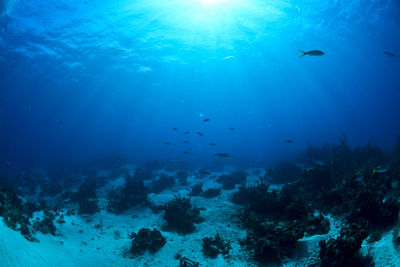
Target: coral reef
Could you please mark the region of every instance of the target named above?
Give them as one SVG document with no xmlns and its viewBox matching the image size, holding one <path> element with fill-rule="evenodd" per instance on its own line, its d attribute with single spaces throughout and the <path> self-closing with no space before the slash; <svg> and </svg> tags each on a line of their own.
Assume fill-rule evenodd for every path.
<svg viewBox="0 0 400 267">
<path fill-rule="evenodd" d="M 35 221 L 33 225 L 33 229 L 36 231 L 39 231 L 43 233 L 44 234 L 50 234 L 54 236 L 56 235 L 56 227 L 54 224 L 54 220 L 56 216 L 56 215 L 54 212 L 47 210 L 44 212 L 44 216 L 42 220 Z"/>
<path fill-rule="evenodd" d="M 226 175 L 221 175 L 217 180 L 217 182 L 221 183 L 224 190 L 229 190 L 234 189 L 236 184 L 241 184 L 241 185 L 246 183 L 247 175 L 245 172 L 241 171 L 236 171 Z"/>
<path fill-rule="evenodd" d="M 6 225 L 10 228 L 14 230 L 20 231 L 25 238 L 30 241 L 36 241 L 32 233 L 31 225 L 29 219 L 32 215 L 34 211 L 38 209 L 37 205 L 28 202 L 26 206 L 25 205 L 21 198 L 20 198 L 12 191 L 3 187 L 0 187 L 0 215 L 3 219 Z"/>
<path fill-rule="evenodd" d="M 295 221 L 282 224 L 264 222 L 258 223 L 256 227 L 249 231 L 246 238 L 241 243 L 252 252 L 255 259 L 261 262 L 279 262 L 284 258 L 290 256 L 293 252 L 297 244 L 297 240 L 303 237 L 305 232 L 304 226 Z"/>
<path fill-rule="evenodd" d="M 363 257 L 358 253 L 361 247 L 362 241 L 368 237 L 368 232 L 361 226 L 353 223 L 350 227 L 342 229 L 339 237 L 335 239 L 330 239 L 327 241 L 323 240 L 319 243 L 320 247 L 320 258 L 322 267 L 329 266 L 373 266 L 370 257 Z"/>
<path fill-rule="evenodd" d="M 156 229 L 151 230 L 146 228 L 141 228 L 138 233 L 132 233 L 131 236 L 132 242 L 130 250 L 130 253 L 136 255 L 145 253 L 147 251 L 154 253 L 156 252 L 164 246 L 166 242 L 166 240 L 162 235 L 160 231 Z"/>
<path fill-rule="evenodd" d="M 224 255 L 229 254 L 229 252 L 231 248 L 230 243 L 225 241 L 221 238 L 219 234 L 216 234 L 215 238 L 209 237 L 203 238 L 202 248 L 203 250 L 203 254 L 206 256 L 213 258 L 217 257 L 219 253 L 220 254 Z"/>
<path fill-rule="evenodd" d="M 167 223 L 164 227 L 165 230 L 174 231 L 179 233 L 186 234 L 193 232 L 195 229 L 194 223 L 198 223 L 202 222 L 202 218 L 200 216 L 200 211 L 198 208 L 192 207 L 191 203 L 189 198 L 175 197 L 172 201 L 168 202 L 164 207 L 165 213 L 163 217 Z"/>
</svg>

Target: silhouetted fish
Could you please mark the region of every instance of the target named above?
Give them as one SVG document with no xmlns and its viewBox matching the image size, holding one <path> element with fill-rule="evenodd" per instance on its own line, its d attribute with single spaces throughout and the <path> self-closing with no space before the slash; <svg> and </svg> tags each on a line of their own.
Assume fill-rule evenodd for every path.
<svg viewBox="0 0 400 267">
<path fill-rule="evenodd" d="M 205 170 L 199 170 L 198 173 L 204 175 L 211 175 L 211 173 Z"/>
<path fill-rule="evenodd" d="M 299 51 L 303 54 L 299 57 L 302 57 L 306 55 L 313 56 L 323 56 L 324 54 L 325 53 L 319 50 L 312 50 L 307 52 L 300 50 Z"/>
<path fill-rule="evenodd" d="M 289 144 L 294 143 L 294 141 L 290 139 L 286 139 L 284 142 L 284 143 L 288 143 Z"/>
<path fill-rule="evenodd" d="M 190 142 L 186 140 L 185 141 L 184 139 L 184 143 L 187 144 Z"/>
<path fill-rule="evenodd" d="M 215 146 L 217 144 L 213 143 L 209 143 L 210 146 Z"/>
<path fill-rule="evenodd" d="M 225 127 L 228 129 L 232 131 L 234 131 L 236 129 L 232 127 Z"/>
<path fill-rule="evenodd" d="M 170 164 L 174 164 L 175 162 L 171 160 L 168 160 L 167 163 Z"/>
<path fill-rule="evenodd" d="M 189 134 L 191 132 L 187 131 L 183 134 Z"/>
<path fill-rule="evenodd" d="M 185 154 L 189 154 L 191 152 L 186 151 L 182 152 Z"/>
<path fill-rule="evenodd" d="M 215 152 L 214 157 L 226 158 L 229 159 L 233 159 L 233 156 L 227 153 L 216 153 Z"/>
<path fill-rule="evenodd" d="M 210 118 L 206 118 L 202 120 L 204 121 L 202 122 L 207 122 L 212 120 Z"/>
<path fill-rule="evenodd" d="M 171 145 L 171 143 L 170 142 L 166 142 L 163 144 L 167 145 Z"/>
<path fill-rule="evenodd" d="M 177 132 L 179 130 L 176 128 L 172 128 L 173 131 Z"/>
<path fill-rule="evenodd" d="M 391 52 L 385 51 L 384 54 L 390 57 L 394 58 L 397 56 L 395 54 Z"/>
<path fill-rule="evenodd" d="M 204 136 L 204 134 L 200 132 L 198 132 L 196 133 L 200 136 Z"/>
</svg>

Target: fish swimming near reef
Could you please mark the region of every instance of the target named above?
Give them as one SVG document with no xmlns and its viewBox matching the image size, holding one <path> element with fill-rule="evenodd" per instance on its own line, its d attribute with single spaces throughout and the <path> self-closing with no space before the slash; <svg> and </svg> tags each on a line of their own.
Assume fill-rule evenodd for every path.
<svg viewBox="0 0 400 267">
<path fill-rule="evenodd" d="M 287 139 L 283 142 L 289 144 L 295 143 L 294 142 L 294 141 L 290 139 Z"/>
<path fill-rule="evenodd" d="M 190 141 L 184 140 L 183 143 L 188 144 L 189 142 Z"/>
<path fill-rule="evenodd" d="M 214 156 L 215 157 L 225 158 L 228 159 L 233 159 L 233 156 L 227 153 L 215 153 Z"/>
<path fill-rule="evenodd" d="M 225 127 L 228 129 L 232 131 L 234 131 L 236 129 L 232 127 Z"/>
<path fill-rule="evenodd" d="M 185 134 L 189 134 L 191 132 L 187 131 L 185 132 L 183 133 Z"/>
<path fill-rule="evenodd" d="M 386 52 L 382 52 L 389 57 L 394 58 L 397 56 L 395 54 L 391 52 L 385 51 Z"/>
<path fill-rule="evenodd" d="M 188 151 L 184 151 L 183 153 L 187 155 L 187 154 L 191 153 Z"/>
<path fill-rule="evenodd" d="M 217 144 L 213 143 L 209 143 L 210 146 L 215 146 Z"/>
<path fill-rule="evenodd" d="M 376 174 L 377 173 L 385 173 L 389 171 L 389 169 L 387 168 L 373 168 L 372 172 L 372 176 Z"/>
<path fill-rule="evenodd" d="M 198 132 L 196 133 L 200 136 L 204 136 L 204 134 L 200 132 Z"/>
<path fill-rule="evenodd" d="M 173 131 L 177 132 L 179 130 L 176 128 L 172 128 Z"/>
<path fill-rule="evenodd" d="M 312 50 L 307 52 L 300 50 L 299 51 L 303 54 L 299 56 L 302 57 L 306 55 L 313 56 L 323 56 L 325 53 L 319 50 Z"/>
<path fill-rule="evenodd" d="M 171 145 L 171 143 L 170 142 L 166 142 L 163 144 L 167 145 Z"/>
<path fill-rule="evenodd" d="M 212 120 L 210 118 L 206 118 L 202 120 L 204 121 L 202 122 L 207 122 Z"/>
</svg>

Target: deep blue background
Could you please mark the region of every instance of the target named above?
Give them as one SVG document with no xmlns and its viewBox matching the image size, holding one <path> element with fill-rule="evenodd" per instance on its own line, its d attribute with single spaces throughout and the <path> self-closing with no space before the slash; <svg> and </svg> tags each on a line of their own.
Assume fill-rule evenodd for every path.
<svg viewBox="0 0 400 267">
<path fill-rule="evenodd" d="M 154 159 L 186 160 L 199 165 L 220 161 L 211 156 L 216 152 L 227 152 L 236 157 L 226 164 L 257 165 L 290 157 L 306 147 L 307 140 L 316 145 L 334 142 L 345 132 L 351 146 L 364 145 L 369 141 L 386 149 L 392 148 L 400 131 L 400 1 L 257 1 L 229 1 L 214 5 L 205 5 L 199 0 L 143 1 L 110 1 L 36 0 L 2 1 L 0 43 L 0 157 L 2 167 L 19 169 L 29 166 L 44 166 L 82 162 L 120 153 L 138 162 Z M 299 50 L 320 49 L 326 53 L 323 57 L 299 57 Z M 204 136 L 182 134 L 186 131 L 202 131 Z M 398 56 L 394 58 L 384 55 L 383 51 L 390 51 Z M 189 147 L 193 150 L 187 155 L 181 153 Z M 293 144 L 284 143 L 285 138 L 294 140 Z M 166 146 L 163 142 L 172 142 L 177 146 Z M 210 122 L 201 122 L 206 117 L 212 118 Z M 188 146 L 183 144 L 183 140 L 191 141 Z M 173 126 L 179 128 L 177 133 L 172 131 Z M 215 147 L 208 146 L 210 142 L 217 143 Z M 225 127 L 235 127 L 234 132 Z"/>
</svg>

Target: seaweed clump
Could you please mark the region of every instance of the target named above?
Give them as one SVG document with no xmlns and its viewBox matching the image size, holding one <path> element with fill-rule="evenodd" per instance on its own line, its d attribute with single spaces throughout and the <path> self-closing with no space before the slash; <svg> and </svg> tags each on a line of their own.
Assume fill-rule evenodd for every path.
<svg viewBox="0 0 400 267">
<path fill-rule="evenodd" d="M 160 249 L 166 244 L 166 240 L 162 235 L 160 231 L 156 229 L 151 230 L 147 228 L 141 228 L 138 233 L 132 233 L 131 236 L 132 242 L 130 250 L 130 253 L 137 255 L 145 253 L 147 251 L 154 253 L 158 251 Z"/>
<path fill-rule="evenodd" d="M 217 180 L 217 182 L 221 183 L 224 190 L 230 190 L 234 189 L 236 184 L 238 184 L 242 185 L 246 183 L 247 175 L 245 172 L 241 171 L 236 171 L 226 175 L 221 175 Z"/>
<path fill-rule="evenodd" d="M 189 198 L 176 197 L 164 206 L 165 213 L 163 217 L 166 222 L 167 222 L 163 229 L 175 231 L 179 233 L 186 234 L 193 232 L 195 229 L 195 223 L 199 223 L 203 221 L 200 215 L 200 209 L 192 206 Z"/>
<path fill-rule="evenodd" d="M 218 254 L 226 255 L 229 254 L 231 247 L 230 243 L 222 239 L 218 233 L 214 238 L 210 237 L 203 238 L 202 248 L 203 252 L 204 255 L 208 257 L 214 258 L 218 256 Z"/>
<path fill-rule="evenodd" d="M 341 230 L 340 236 L 335 239 L 332 238 L 327 241 L 325 240 L 320 241 L 320 258 L 322 267 L 329 266 L 373 266 L 372 260 L 370 256 L 363 256 L 359 254 L 359 250 L 364 239 L 368 238 L 368 231 L 361 226 L 353 223 L 350 227 L 345 228 Z"/>
</svg>

